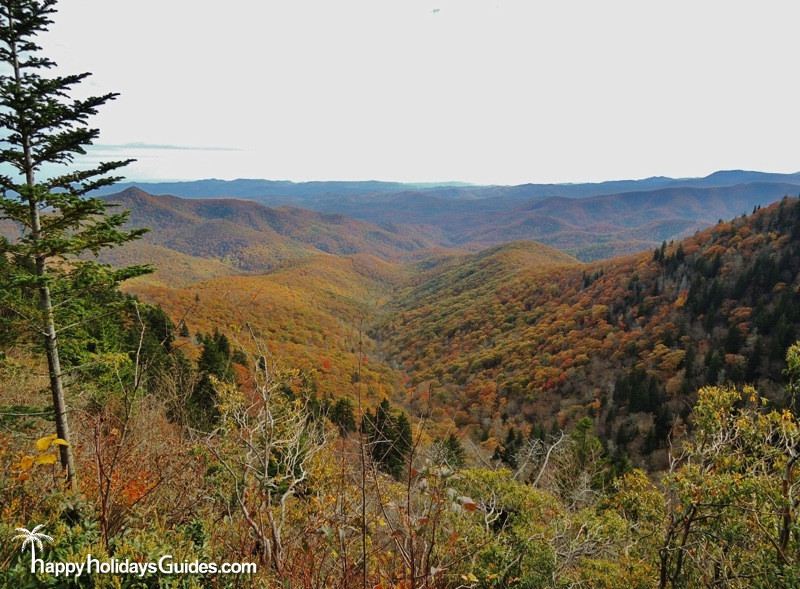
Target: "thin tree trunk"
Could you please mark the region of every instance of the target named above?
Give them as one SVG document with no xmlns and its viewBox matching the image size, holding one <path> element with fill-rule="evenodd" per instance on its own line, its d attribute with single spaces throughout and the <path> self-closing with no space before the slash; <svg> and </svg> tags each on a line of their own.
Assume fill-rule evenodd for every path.
<svg viewBox="0 0 800 589">
<path fill-rule="evenodd" d="M 56 430 L 58 437 L 66 441 L 69 445 L 59 447 L 62 468 L 66 470 L 68 483 L 73 492 L 78 490 L 76 468 L 70 438 L 59 353 L 50 290 L 46 283 L 42 282 L 38 290 L 40 308 L 44 316 L 43 334 L 48 366 L 50 386 L 55 414 Z M 41 230 L 41 222 L 35 194 L 34 164 L 32 158 L 31 139 L 27 130 L 21 129 L 23 147 L 26 184 L 30 192 L 27 196 L 29 211 L 31 238 L 34 244 L 39 244 Z M 12 40 L 10 44 L 15 80 L 18 90 L 21 89 L 22 78 L 19 65 L 16 43 Z M 46 262 L 44 254 L 35 257 L 35 269 L 37 277 L 43 280 L 46 275 Z M 13 19 L 9 18 L 9 26 L 13 26 Z M 18 113 L 20 119 L 24 120 L 23 113 Z"/>
<path fill-rule="evenodd" d="M 786 466 L 781 486 L 781 493 L 784 504 L 780 512 L 781 522 L 778 544 L 778 552 L 777 556 L 781 567 L 787 564 L 787 553 L 790 537 L 792 524 L 794 523 L 794 516 L 792 506 L 792 501 L 790 492 L 793 476 L 793 469 L 798 456 L 790 458 Z"/>
<path fill-rule="evenodd" d="M 366 463 L 364 433 L 364 411 L 362 401 L 362 396 L 361 369 L 363 349 L 363 319 L 359 327 L 359 334 L 357 372 L 357 398 L 359 417 L 359 430 L 360 476 L 361 522 L 360 522 L 362 573 L 361 577 L 362 589 L 368 589 L 367 540 L 366 488 Z"/>
<path fill-rule="evenodd" d="M 694 519 L 697 513 L 697 509 L 696 505 L 692 505 L 687 515 L 684 520 L 680 544 L 679 544 L 675 559 L 675 567 L 671 579 L 672 586 L 674 587 L 678 586 L 678 582 L 682 573 L 682 569 L 685 555 L 685 549 Z"/>
<path fill-rule="evenodd" d="M 659 560 L 660 564 L 659 569 L 659 580 L 658 589 L 666 589 L 668 585 L 669 579 L 670 549 L 675 532 L 677 523 L 672 515 L 663 546 L 659 549 Z"/>
<path fill-rule="evenodd" d="M 45 344 L 48 363 L 50 386 L 55 414 L 56 430 L 58 436 L 69 444 L 59 446 L 61 464 L 67 474 L 67 481 L 72 491 L 78 491 L 78 485 L 76 469 L 71 443 L 63 385 L 59 353 L 49 289 L 47 286 L 42 286 L 39 294 L 42 311 L 46 314 Z M 40 259 L 37 263 L 37 276 L 44 277 L 44 261 Z M 41 265 L 42 271 L 38 270 Z"/>
</svg>

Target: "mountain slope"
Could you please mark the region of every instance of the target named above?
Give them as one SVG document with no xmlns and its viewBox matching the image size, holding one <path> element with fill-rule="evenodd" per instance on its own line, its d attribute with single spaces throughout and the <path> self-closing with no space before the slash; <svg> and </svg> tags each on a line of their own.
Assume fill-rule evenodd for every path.
<svg viewBox="0 0 800 589">
<path fill-rule="evenodd" d="M 780 175 L 744 172 L 720 172 L 703 179 L 692 179 L 683 187 L 680 180 L 660 179 L 609 182 L 596 185 L 526 185 L 511 187 L 442 186 L 411 190 L 384 190 L 362 194 L 348 184 L 343 194 L 329 193 L 316 184 L 309 196 L 283 199 L 318 212 L 290 207 L 270 208 L 235 199 L 183 199 L 167 196 L 154 197 L 133 187 L 108 199 L 118 200 L 134 210 L 134 224 L 153 227 L 159 235 L 157 243 L 191 255 L 216 256 L 248 271 L 272 267 L 282 259 L 292 259 L 308 246 L 331 253 L 371 252 L 389 259 L 434 246 L 477 250 L 515 240 L 534 240 L 554 246 L 585 261 L 638 252 L 658 245 L 663 240 L 683 238 L 719 220 L 750 212 L 755 206 L 768 204 L 786 195 L 800 193 L 800 175 Z M 620 191 L 598 195 L 579 187 Z M 762 179 L 756 182 L 726 183 L 748 179 Z M 268 204 L 275 199 L 252 197 Z"/>
<path fill-rule="evenodd" d="M 176 323 L 184 322 L 192 337 L 180 339 L 178 345 L 192 350 L 197 333 L 211 333 L 216 330 L 226 333 L 238 347 L 255 352 L 250 330 L 268 350 L 271 358 L 280 366 L 306 370 L 320 397 L 354 396 L 355 392 L 354 375 L 357 371 L 359 343 L 361 339 L 365 356 L 361 368 L 366 403 L 379 402 L 384 396 L 393 397 L 403 376 L 382 362 L 370 360 L 374 346 L 371 340 L 359 333 L 361 323 L 377 306 L 383 303 L 406 274 L 401 266 L 369 255 L 337 256 L 319 253 L 265 275 L 223 276 L 181 287 L 137 281 L 127 284 L 126 289 L 148 302 L 160 305 Z"/>
<path fill-rule="evenodd" d="M 721 382 L 757 382 L 762 393 L 780 395 L 784 353 L 800 330 L 800 205 L 796 199 L 785 199 L 751 216 L 720 224 L 664 249 L 596 264 L 499 270 L 485 280 L 474 280 L 470 271 L 460 276 L 457 269 L 446 268 L 401 295 L 374 335 L 382 341 L 383 354 L 413 375 L 413 382 L 431 384 L 442 411 L 460 426 L 471 426 L 478 439 L 503 436 L 508 427 L 549 429 L 563 426 L 583 415 L 592 415 L 612 452 L 658 461 L 671 426 L 686 421 L 693 391 L 703 384 Z"/>
<path fill-rule="evenodd" d="M 639 251 L 658 245 L 660 241 L 684 237 L 723 218 L 728 218 L 750 212 L 755 206 L 768 204 L 786 195 L 800 193 L 800 187 L 789 183 L 768 183 L 764 182 L 722 187 L 680 187 L 622 193 L 583 198 L 555 197 L 522 201 L 506 199 L 446 200 L 434 192 L 424 193 L 420 192 L 393 194 L 381 199 L 362 203 L 337 203 L 335 208 L 350 216 L 379 224 L 390 221 L 404 226 L 428 225 L 440 229 L 447 245 L 462 247 L 485 247 L 513 240 L 535 240 L 557 247 L 586 261 Z M 658 228 L 657 232 L 646 231 L 650 227 Z"/>
<path fill-rule="evenodd" d="M 230 264 L 211 257 L 194 256 L 143 240 L 139 240 L 127 244 L 123 247 L 102 252 L 100 258 L 104 262 L 118 267 L 146 263 L 152 264 L 155 272 L 133 279 L 134 283 L 144 283 L 178 287 L 184 287 L 196 282 L 218 277 L 240 274 L 242 270 Z"/>
<path fill-rule="evenodd" d="M 485 219 L 477 230 L 469 230 L 459 236 L 457 242 L 491 244 L 510 239 L 535 239 L 566 250 L 586 260 L 634 252 L 656 245 L 661 241 L 684 237 L 721 219 L 731 218 L 751 211 L 757 206 L 770 203 L 788 194 L 797 194 L 800 187 L 782 183 L 753 183 L 722 187 L 700 188 L 668 188 L 579 199 L 553 198 L 533 202 L 523 207 Z M 599 246 L 605 246 L 602 256 L 597 254 Z"/>
<path fill-rule="evenodd" d="M 339 254 L 370 253 L 386 259 L 394 259 L 433 245 L 430 241 L 418 236 L 412 236 L 334 214 L 327 214 L 287 207 L 272 209 L 253 202 L 230 199 L 192 200 L 169 196 L 153 196 L 134 187 L 106 198 L 109 202 L 131 211 L 130 226 L 151 228 L 144 240 L 149 243 L 165 247 L 191 256 L 216 259 L 246 271 L 266 271 L 280 265 L 287 260 L 301 259 L 320 252 Z"/>
</svg>

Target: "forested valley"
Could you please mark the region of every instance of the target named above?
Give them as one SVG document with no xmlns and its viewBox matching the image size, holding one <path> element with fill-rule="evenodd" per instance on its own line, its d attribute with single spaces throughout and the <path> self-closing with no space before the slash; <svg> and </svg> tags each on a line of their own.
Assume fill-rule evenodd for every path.
<svg viewBox="0 0 800 589">
<path fill-rule="evenodd" d="M 117 95 L 69 99 L 87 75 L 47 77 L 51 64 L 35 43 L 55 12 L 51 0 L 0 0 L 0 58 L 12 73 L 0 75 L 0 123 L 3 161 L 12 171 L 0 176 L 0 465 L 0 586 L 12 588 L 399 588 L 659 589 L 800 587 L 800 415 L 800 202 L 783 183 L 732 189 L 725 207 L 748 205 L 747 213 L 695 227 L 662 211 L 591 239 L 593 223 L 604 225 L 632 202 L 652 203 L 653 194 L 604 197 L 595 193 L 553 200 L 525 202 L 549 245 L 533 241 L 499 187 L 475 206 L 498 206 L 484 228 L 462 199 L 449 219 L 420 223 L 411 204 L 404 222 L 390 223 L 373 207 L 354 215 L 228 198 L 194 199 L 112 189 L 127 159 L 73 170 L 73 159 L 99 136 L 86 122 Z M 110 560 L 151 563 L 167 553 L 178 562 L 254 562 L 255 574 L 111 574 L 60 578 L 30 569 L 34 554 L 52 561 Z M 14 533 L 42 529 L 47 542 L 21 550 Z M 387 201 L 377 193 L 344 201 L 347 207 Z M 701 203 L 709 194 L 692 187 L 685 192 Z M 724 202 L 726 186 L 712 186 L 714 198 Z M 667 233 L 660 243 L 642 227 Z M 48 177 L 45 163 L 66 171 Z M 408 203 L 429 202 L 415 192 Z"/>
</svg>

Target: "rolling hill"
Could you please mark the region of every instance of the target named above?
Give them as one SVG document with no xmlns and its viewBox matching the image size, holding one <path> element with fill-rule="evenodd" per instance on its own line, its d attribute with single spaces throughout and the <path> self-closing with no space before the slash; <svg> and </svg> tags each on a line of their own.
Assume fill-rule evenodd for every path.
<svg viewBox="0 0 800 589">
<path fill-rule="evenodd" d="M 192 307 L 197 329 L 208 330 L 217 322 L 241 326 L 252 305 L 257 311 L 246 321 L 266 329 L 270 338 L 296 338 L 281 345 L 281 353 L 307 367 L 335 347 L 345 368 L 330 379 L 335 389 L 345 387 L 352 364 L 353 330 L 381 318 L 372 335 L 381 343 L 373 359 L 397 384 L 406 373 L 417 386 L 433 385 L 438 392 L 440 418 L 474 430 L 479 437 L 500 437 L 510 427 L 558 428 L 587 413 L 594 415 L 606 440 L 635 455 L 656 455 L 672 423 L 685 419 L 691 392 L 701 385 L 729 379 L 737 383 L 758 381 L 764 390 L 777 395 L 784 350 L 799 329 L 797 200 L 787 199 L 747 217 L 736 215 L 744 208 L 758 208 L 761 199 L 793 189 L 793 185 L 768 183 L 706 188 L 669 188 L 579 199 L 553 198 L 532 202 L 504 216 L 472 213 L 497 226 L 469 234 L 465 249 L 536 234 L 560 246 L 562 252 L 537 242 L 515 241 L 474 252 L 435 248 L 435 237 L 408 237 L 406 221 L 415 221 L 413 206 L 393 225 L 380 226 L 340 216 L 285 207 L 274 209 L 235 199 L 192 200 L 149 195 L 133 188 L 109 199 L 132 210 L 131 224 L 153 228 L 145 241 L 117 250 L 118 262 L 156 261 L 160 272 L 132 283 L 131 290 L 165 307 L 176 318 Z M 578 240 L 605 254 L 647 247 L 646 253 L 586 264 L 565 252 Z M 692 233 L 719 214 L 733 219 L 663 248 L 650 249 L 671 235 Z M 317 341 L 319 327 L 338 344 Z M 471 221 L 451 212 L 450 216 L 467 226 Z M 193 308 L 195 295 L 204 304 Z"/>
<path fill-rule="evenodd" d="M 478 229 L 469 229 L 460 234 L 456 242 L 495 244 L 511 239 L 535 239 L 572 253 L 585 260 L 604 258 L 643 250 L 658 244 L 662 241 L 685 237 L 722 219 L 727 219 L 749 212 L 758 206 L 770 203 L 788 194 L 798 194 L 800 187 L 782 183 L 753 183 L 722 187 L 700 188 L 684 187 L 632 192 L 580 199 L 557 197 L 540 200 L 506 213 L 498 213 L 489 220 L 485 218 Z"/>
<path fill-rule="evenodd" d="M 790 184 L 756 183 L 724 187 L 666 188 L 576 199 L 556 197 L 523 203 L 511 212 L 492 213 L 488 201 L 472 201 L 468 214 L 441 199 L 436 213 L 424 218 L 412 204 L 401 209 L 405 192 L 384 199 L 400 217 L 381 224 L 292 207 L 269 208 L 251 201 L 154 196 L 134 188 L 106 198 L 131 211 L 131 225 L 151 227 L 146 237 L 103 258 L 117 264 L 155 262 L 157 274 L 133 280 L 125 289 L 162 306 L 177 322 L 184 319 L 193 337 L 183 342 L 191 350 L 195 335 L 219 328 L 243 341 L 243 326 L 254 328 L 286 363 L 315 371 L 323 395 L 352 395 L 359 332 L 367 331 L 364 343 L 371 401 L 385 395 L 402 403 L 405 390 L 431 387 L 435 401 L 435 423 L 460 428 L 492 447 L 512 430 L 539 432 L 568 426 L 581 416 L 590 415 L 613 455 L 632 457 L 658 469 L 668 433 L 686 422 L 694 390 L 711 382 L 758 383 L 762 391 L 779 398 L 785 349 L 800 331 L 800 204 L 790 197 L 761 210 L 760 201 L 796 188 Z M 569 253 L 580 243 L 579 252 L 596 251 L 600 257 L 647 247 L 646 252 L 585 264 Z M 691 237 L 659 245 L 671 236 L 695 233 Z M 533 234 L 551 245 L 525 240 Z M 738 215 L 745 208 L 757 209 L 751 216 Z M 714 223 L 718 214 L 734 220 Z"/>
<path fill-rule="evenodd" d="M 343 194 L 327 193 L 324 199 L 291 196 L 288 200 L 312 210 L 286 206 L 271 208 L 248 201 L 218 198 L 184 199 L 171 196 L 153 196 L 133 187 L 107 198 L 133 210 L 132 224 L 154 228 L 150 241 L 193 256 L 214 257 L 246 271 L 258 271 L 304 255 L 307 250 L 349 254 L 366 251 L 388 259 L 398 259 L 436 246 L 474 251 L 512 241 L 534 240 L 551 245 L 586 262 L 651 249 L 663 241 L 683 238 L 722 219 L 731 218 L 800 191 L 800 175 L 780 175 L 749 172 L 721 172 L 702 179 L 686 180 L 655 179 L 583 185 L 525 185 L 513 187 L 434 187 L 411 190 L 389 190 L 359 195 L 350 183 Z M 593 195 L 590 185 L 600 192 L 614 188 L 625 191 Z M 314 195 L 323 194 L 323 188 L 315 185 Z M 272 201 L 253 196 L 253 200 Z M 557 195 L 545 196 L 549 190 Z"/>
<path fill-rule="evenodd" d="M 179 286 L 138 279 L 125 286 L 126 290 L 149 302 L 159 304 L 177 324 L 184 324 L 189 335 L 178 339 L 177 345 L 194 355 L 197 334 L 209 334 L 217 330 L 227 334 L 238 347 L 255 353 L 252 335 L 256 336 L 279 366 L 306 370 L 320 398 L 355 396 L 354 376 L 357 371 L 360 344 L 363 351 L 362 380 L 366 402 L 379 402 L 384 397 L 394 398 L 402 388 L 403 375 L 374 356 L 374 344 L 362 328 L 378 306 L 382 305 L 407 274 L 403 266 L 366 254 L 347 256 L 318 253 L 264 275 L 228 275 Z"/>
<path fill-rule="evenodd" d="M 719 220 L 751 212 L 755 206 L 768 204 L 786 195 L 800 193 L 800 185 L 763 182 L 721 187 L 680 187 L 628 192 L 583 198 L 554 197 L 521 201 L 513 199 L 449 200 L 432 193 L 417 192 L 393 194 L 379 200 L 362 203 L 338 203 L 335 209 L 350 216 L 379 224 L 390 222 L 407 227 L 435 227 L 442 233 L 445 245 L 476 249 L 516 240 L 536 240 L 563 250 L 585 261 L 604 258 L 648 249 L 666 240 L 682 238 Z"/>
<path fill-rule="evenodd" d="M 547 267 L 509 263 L 501 250 L 471 257 L 454 267 L 433 268 L 425 279 L 410 286 L 393 300 L 373 336 L 380 342 L 383 355 L 412 376 L 413 384 L 432 388 L 441 414 L 482 440 L 501 440 L 512 427 L 528 432 L 564 427 L 585 415 L 592 416 L 613 455 L 640 457 L 654 467 L 663 466 L 661 450 L 672 428 L 685 426 L 695 389 L 707 383 L 756 383 L 761 391 L 781 401 L 784 353 L 800 332 L 800 204 L 797 199 L 785 199 L 750 216 L 718 224 L 690 238 L 646 253 L 590 264 L 562 263 Z"/>
<path fill-rule="evenodd" d="M 211 259 L 225 264 L 240 271 L 265 272 L 297 259 L 302 259 L 321 252 L 335 254 L 370 253 L 386 259 L 396 259 L 435 245 L 433 241 L 417 236 L 396 232 L 364 222 L 346 218 L 341 215 L 320 213 L 291 207 L 269 208 L 253 202 L 233 199 L 214 199 L 194 200 L 168 196 L 154 196 L 133 187 L 122 192 L 106 197 L 108 201 L 131 212 L 129 226 L 147 227 L 151 230 L 144 238 L 144 242 L 196 258 Z"/>
</svg>

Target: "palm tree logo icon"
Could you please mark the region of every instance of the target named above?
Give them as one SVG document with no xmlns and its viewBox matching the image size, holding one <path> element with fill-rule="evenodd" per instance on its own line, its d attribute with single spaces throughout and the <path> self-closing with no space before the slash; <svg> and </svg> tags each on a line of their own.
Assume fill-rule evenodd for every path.
<svg viewBox="0 0 800 589">
<path fill-rule="evenodd" d="M 41 552 L 43 549 L 43 545 L 42 541 L 53 544 L 54 539 L 50 536 L 40 531 L 44 528 L 44 524 L 39 524 L 31 530 L 24 528 L 17 528 L 14 530 L 20 534 L 13 538 L 13 540 L 22 540 L 21 551 L 25 551 L 26 547 L 30 544 L 31 554 L 31 566 L 33 571 L 35 564 L 35 550 L 37 546 Z"/>
</svg>

